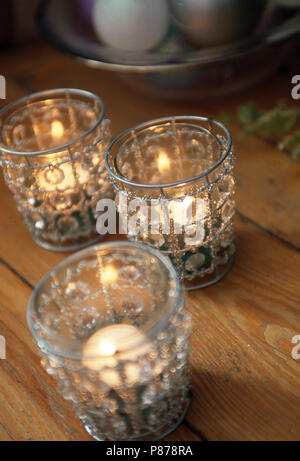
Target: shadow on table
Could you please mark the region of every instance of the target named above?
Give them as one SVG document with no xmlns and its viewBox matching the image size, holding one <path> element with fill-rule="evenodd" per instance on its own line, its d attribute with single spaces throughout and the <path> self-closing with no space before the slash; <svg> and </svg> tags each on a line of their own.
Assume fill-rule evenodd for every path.
<svg viewBox="0 0 300 461">
<path fill-rule="evenodd" d="M 300 417 L 295 396 L 288 390 L 289 386 L 284 387 L 274 386 L 262 375 L 260 380 L 255 378 L 242 369 L 236 360 L 232 360 L 232 370 L 220 375 L 202 371 L 196 369 L 192 369 L 193 376 L 192 381 L 194 397 L 186 421 L 189 426 L 209 440 L 298 440 L 300 430 L 299 423 Z M 233 373 L 240 377 L 232 377 Z"/>
</svg>

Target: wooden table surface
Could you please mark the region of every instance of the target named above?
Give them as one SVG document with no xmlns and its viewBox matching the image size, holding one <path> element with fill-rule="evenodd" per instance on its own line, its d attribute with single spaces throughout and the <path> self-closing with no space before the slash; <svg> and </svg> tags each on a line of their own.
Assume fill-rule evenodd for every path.
<svg viewBox="0 0 300 461">
<path fill-rule="evenodd" d="M 193 318 L 191 366 L 193 378 L 193 402 L 184 422 L 167 440 L 300 440 L 300 361 L 292 358 L 292 338 L 300 333 L 299 305 L 300 297 L 300 167 L 290 157 L 259 137 L 241 138 L 239 126 L 228 124 L 233 136 L 237 158 L 235 172 L 237 180 L 237 211 L 235 222 L 237 237 L 236 260 L 230 273 L 219 284 L 187 294 L 187 307 Z M 64 254 L 46 251 L 35 244 L 17 211 L 11 194 L 1 178 L 0 189 L 0 332 L 7 340 L 7 359 L 0 361 L 0 440 L 92 440 L 72 414 L 67 402 L 57 394 L 54 381 L 43 370 L 39 364 L 37 350 L 26 323 L 27 302 L 35 285 L 50 268 L 64 258 Z M 7 78 L 7 103 L 33 91 L 62 87 L 80 88 L 89 90 L 104 98 L 108 116 L 112 121 L 114 135 L 135 124 L 161 116 L 186 114 L 218 117 L 225 112 L 232 112 L 237 105 L 253 100 L 264 108 L 269 108 L 282 97 L 292 104 L 300 104 L 291 100 L 291 77 L 298 72 L 288 66 L 272 79 L 238 96 L 200 102 L 173 102 L 147 98 L 129 91 L 121 84 L 117 75 L 88 68 L 51 48 L 43 42 L 0 54 L 0 72 Z"/>
</svg>

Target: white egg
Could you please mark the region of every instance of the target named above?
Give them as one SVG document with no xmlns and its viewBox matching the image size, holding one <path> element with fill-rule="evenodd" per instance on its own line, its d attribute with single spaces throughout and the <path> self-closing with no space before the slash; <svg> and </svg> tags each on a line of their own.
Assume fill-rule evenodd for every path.
<svg viewBox="0 0 300 461">
<path fill-rule="evenodd" d="M 121 50 L 134 51 L 139 51 L 148 50 L 160 43 L 167 33 L 170 21 L 170 14 L 167 0 L 96 0 L 93 9 L 93 23 L 95 31 L 103 43 Z"/>
</svg>

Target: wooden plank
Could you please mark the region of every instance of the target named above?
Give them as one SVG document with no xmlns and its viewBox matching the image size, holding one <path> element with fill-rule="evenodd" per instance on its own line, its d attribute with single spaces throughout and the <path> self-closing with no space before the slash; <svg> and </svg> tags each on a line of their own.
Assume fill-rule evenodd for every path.
<svg viewBox="0 0 300 461">
<path fill-rule="evenodd" d="M 270 144 L 254 136 L 242 139 L 239 136 L 239 129 L 231 125 L 231 130 L 233 134 L 237 159 L 235 172 L 237 183 L 236 205 L 238 211 L 281 239 L 300 249 L 300 163 L 295 162 Z"/>
<path fill-rule="evenodd" d="M 90 438 L 79 424 L 61 397 L 57 394 L 53 380 L 46 374 L 40 365 L 37 348 L 34 344 L 26 322 L 26 309 L 31 290 L 14 274 L 0 263 L 0 316 L 1 320 L 0 329 L 0 334 L 6 338 L 6 347 L 7 351 L 6 360 L 0 360 L 0 440 L 89 440 Z M 52 411 L 51 406 L 59 408 L 63 417 L 59 418 Z"/>
<path fill-rule="evenodd" d="M 20 214 L 17 210 L 12 194 L 4 183 L 4 180 L 1 176 L 0 185 L 0 204 L 2 215 L 0 221 L 0 256 L 21 275 L 25 279 L 31 284 L 35 285 L 41 277 L 41 274 L 47 272 L 51 266 L 56 264 L 62 259 L 62 255 L 42 249 L 33 240 Z"/>
<path fill-rule="evenodd" d="M 171 442 L 180 441 L 200 441 L 199 437 L 183 424 L 181 424 L 177 429 L 167 436 L 161 440 Z"/>
<path fill-rule="evenodd" d="M 232 135 L 237 158 L 235 174 L 237 181 L 237 191 L 236 202 L 238 211 L 264 228 L 299 249 L 300 249 L 300 162 L 294 162 L 287 153 L 279 151 L 275 145 L 257 136 L 243 136 L 241 127 L 234 123 L 227 123 Z M 292 72 L 288 72 L 279 74 L 267 83 L 262 83 L 252 89 L 248 90 L 245 94 L 235 96 L 229 100 L 224 98 L 213 105 L 210 115 L 221 118 L 224 113 L 233 114 L 238 106 L 253 101 L 262 109 L 271 110 L 279 100 L 285 100 L 289 106 L 299 106 L 299 101 L 292 100 L 291 93 L 292 87 L 291 80 Z"/>
<path fill-rule="evenodd" d="M 250 224 L 237 222 L 237 251 L 236 260 L 232 270 L 226 278 L 214 286 L 189 294 L 188 305 L 193 318 L 193 330 L 191 341 L 193 351 L 191 358 L 195 395 L 187 420 L 210 440 L 300 440 L 300 391 L 299 384 L 300 372 L 299 363 L 291 357 L 292 345 L 292 337 L 300 333 L 300 299 L 299 286 L 300 258 L 294 250 L 288 248 L 281 242 Z"/>
</svg>

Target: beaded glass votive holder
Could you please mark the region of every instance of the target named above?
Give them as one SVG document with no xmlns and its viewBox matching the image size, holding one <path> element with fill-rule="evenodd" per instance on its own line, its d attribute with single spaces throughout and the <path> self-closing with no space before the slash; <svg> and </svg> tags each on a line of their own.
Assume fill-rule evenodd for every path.
<svg viewBox="0 0 300 461">
<path fill-rule="evenodd" d="M 184 308 L 184 300 L 177 274 L 169 260 L 157 250 L 138 243 L 126 242 L 113 242 L 96 246 L 79 252 L 66 259 L 45 276 L 35 290 L 30 301 L 28 311 L 28 322 L 32 333 L 41 351 L 43 365 L 48 373 L 53 376 L 63 397 L 72 403 L 74 412 L 91 436 L 98 440 L 152 440 L 160 438 L 171 431 L 180 423 L 188 408 L 190 379 L 188 363 L 190 319 Z"/>
<path fill-rule="evenodd" d="M 234 160 L 230 133 L 222 123 L 202 117 L 188 116 L 178 116 L 159 119 L 137 126 L 125 132 L 115 139 L 106 153 L 106 165 L 115 188 L 118 192 L 116 201 L 120 216 L 121 230 L 128 235 L 130 239 L 143 242 L 155 247 L 169 256 L 187 289 L 195 289 L 210 285 L 221 279 L 228 271 L 232 264 L 234 249 L 233 218 L 235 207 L 233 198 L 234 190 L 233 168 Z"/>
<path fill-rule="evenodd" d="M 104 153 L 111 139 L 109 121 L 104 118 L 104 107 L 100 98 L 86 91 L 70 89 L 58 89 L 33 94 L 7 106 L 0 113 L 0 159 L 6 181 L 14 196 L 18 209 L 21 213 L 35 241 L 45 248 L 60 251 L 68 251 L 77 249 L 99 239 L 95 223 L 96 218 L 95 211 L 97 201 L 104 197 L 113 198 L 113 189 L 107 180 L 104 162 Z"/>
</svg>

